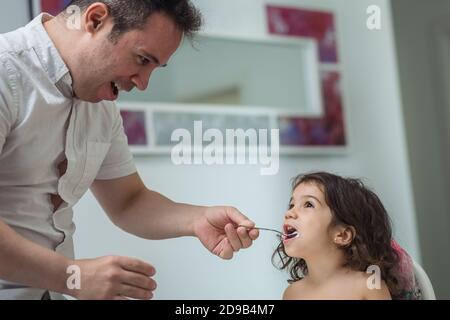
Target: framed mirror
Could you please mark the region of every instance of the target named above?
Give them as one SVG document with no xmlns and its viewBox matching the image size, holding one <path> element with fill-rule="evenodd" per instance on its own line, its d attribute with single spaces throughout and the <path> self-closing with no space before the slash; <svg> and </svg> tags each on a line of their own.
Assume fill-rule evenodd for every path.
<svg viewBox="0 0 450 320">
<path fill-rule="evenodd" d="M 169 63 L 167 68 L 155 71 L 151 78 L 148 93 L 133 95 L 133 100 L 152 102 L 230 106 L 238 106 L 243 108 L 268 107 L 276 109 L 278 113 L 294 116 L 316 116 L 322 114 L 323 107 L 317 48 L 317 43 L 311 39 L 305 39 L 270 36 L 263 39 L 200 34 L 192 43 L 185 39 Z"/>
<path fill-rule="evenodd" d="M 338 52 L 338 39 L 334 12 L 298 7 L 282 7 L 266 5 L 267 33 L 244 34 L 240 32 L 224 30 L 218 32 L 210 30 L 197 36 L 193 43 L 185 40 L 169 62 L 167 68 L 154 70 L 147 92 L 123 94 L 119 105 L 125 111 L 136 103 L 148 114 L 150 143 L 148 151 L 166 153 L 170 150 L 169 133 L 180 127 L 192 133 L 194 121 L 202 121 L 206 129 L 213 128 L 220 130 L 253 127 L 279 130 L 280 153 L 285 154 L 343 154 L 349 149 L 346 131 L 345 85 L 343 79 L 343 69 Z"/>
</svg>

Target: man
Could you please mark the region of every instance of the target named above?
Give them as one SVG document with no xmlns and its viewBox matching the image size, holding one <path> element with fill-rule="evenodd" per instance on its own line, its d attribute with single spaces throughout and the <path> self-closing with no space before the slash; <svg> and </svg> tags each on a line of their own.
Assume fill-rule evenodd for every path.
<svg viewBox="0 0 450 320">
<path fill-rule="evenodd" d="M 136 171 L 127 143 L 118 109 L 111 101 L 118 99 L 119 90 L 146 89 L 153 69 L 165 66 L 182 41 L 183 36 L 189 37 L 199 29 L 201 22 L 199 13 L 188 0 L 73 0 L 71 4 L 80 7 L 79 27 L 73 28 L 70 22 L 73 17 L 63 13 L 54 18 L 46 14 L 39 16 L 26 26 L 11 33 L 0 35 L 0 280 L 0 299 L 21 299 L 62 298 L 64 293 L 79 299 L 150 299 L 156 287 L 154 279 L 155 269 L 145 262 L 125 257 L 105 257 L 88 260 L 74 260 L 72 237 L 74 231 L 72 207 L 89 188 L 114 224 L 131 234 L 148 239 L 161 239 L 195 235 L 209 251 L 224 259 L 231 259 L 234 252 L 249 247 L 258 236 L 253 223 L 237 210 L 230 207 L 203 207 L 176 203 L 145 187 Z M 81 271 L 81 289 L 69 289 L 67 285 L 68 271 L 73 266 Z"/>
</svg>

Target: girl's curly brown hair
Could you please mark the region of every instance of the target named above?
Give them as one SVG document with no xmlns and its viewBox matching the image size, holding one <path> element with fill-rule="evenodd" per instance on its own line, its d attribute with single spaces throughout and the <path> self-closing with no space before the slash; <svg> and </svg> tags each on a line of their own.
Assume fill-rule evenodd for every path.
<svg viewBox="0 0 450 320">
<path fill-rule="evenodd" d="M 386 283 L 393 299 L 400 297 L 402 293 L 403 284 L 397 269 L 399 261 L 399 257 L 392 247 L 392 231 L 389 217 L 383 205 L 377 195 L 366 187 L 359 179 L 343 178 L 326 172 L 318 172 L 298 176 L 293 179 L 292 192 L 302 183 L 315 183 L 322 189 L 327 204 L 331 210 L 333 217 L 330 227 L 338 225 L 345 225 L 354 227 L 356 231 L 354 238 L 350 245 L 342 248 L 347 262 L 345 266 L 354 270 L 366 272 L 367 268 L 373 264 L 380 268 L 382 278 Z M 282 240 L 272 256 L 272 263 L 281 270 L 287 269 L 291 275 L 290 283 L 300 280 L 307 274 L 308 270 L 305 259 L 294 258 L 287 255 Z M 275 261 L 276 257 L 280 258 L 281 265 L 277 265 Z"/>
</svg>

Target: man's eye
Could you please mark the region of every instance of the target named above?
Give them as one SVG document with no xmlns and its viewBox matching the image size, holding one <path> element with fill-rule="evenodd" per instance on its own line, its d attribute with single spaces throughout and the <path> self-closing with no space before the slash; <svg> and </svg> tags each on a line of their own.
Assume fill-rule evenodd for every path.
<svg viewBox="0 0 450 320">
<path fill-rule="evenodd" d="M 314 206 L 311 202 L 307 201 L 306 203 L 305 201 L 305 207 L 308 208 L 314 208 Z"/>
<path fill-rule="evenodd" d="M 150 61 L 146 58 L 142 56 L 139 56 L 138 59 L 139 64 L 142 65 L 147 65 Z"/>
</svg>

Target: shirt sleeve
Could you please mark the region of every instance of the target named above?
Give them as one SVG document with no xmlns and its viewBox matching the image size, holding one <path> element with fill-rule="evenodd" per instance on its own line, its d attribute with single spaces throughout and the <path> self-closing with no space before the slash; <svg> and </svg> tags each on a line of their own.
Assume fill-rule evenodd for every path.
<svg viewBox="0 0 450 320">
<path fill-rule="evenodd" d="M 113 135 L 110 148 L 104 160 L 96 177 L 97 180 L 108 180 L 128 176 L 137 172 L 132 154 L 131 153 L 128 144 L 128 140 L 124 130 L 123 123 L 118 107 L 115 104 L 109 107 L 114 108 L 114 115 L 112 135 Z"/>
<path fill-rule="evenodd" d="M 0 59 L 0 154 L 2 153 L 3 147 L 8 136 L 12 128 L 14 123 L 17 116 L 17 102 L 15 99 L 14 91 L 17 85 L 14 78 L 12 70 L 7 66 L 6 62 Z"/>
</svg>

